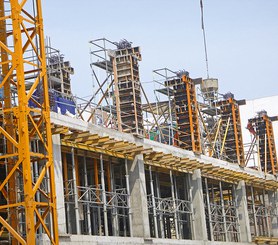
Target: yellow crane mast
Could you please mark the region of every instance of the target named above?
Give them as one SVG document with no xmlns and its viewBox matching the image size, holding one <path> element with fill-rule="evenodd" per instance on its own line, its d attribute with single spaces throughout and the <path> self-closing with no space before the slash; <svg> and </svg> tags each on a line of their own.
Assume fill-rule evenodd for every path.
<svg viewBox="0 0 278 245">
<path fill-rule="evenodd" d="M 0 239 L 9 240 L 11 244 L 36 244 L 40 234 L 45 233 L 49 238 L 50 244 L 58 244 L 58 229 L 56 209 L 56 200 L 54 176 L 54 168 L 52 154 L 52 144 L 50 118 L 50 112 L 47 77 L 41 0 L 0 0 L 0 7 L 0 91 L 0 137 L 1 141 L 0 150 L 0 214 Z"/>
</svg>

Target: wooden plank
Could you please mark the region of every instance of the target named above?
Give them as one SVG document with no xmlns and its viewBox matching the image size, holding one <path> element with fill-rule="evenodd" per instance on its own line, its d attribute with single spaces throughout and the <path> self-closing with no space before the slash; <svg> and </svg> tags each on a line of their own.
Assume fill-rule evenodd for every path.
<svg viewBox="0 0 278 245">
<path fill-rule="evenodd" d="M 88 132 L 90 131 L 84 131 L 86 132 L 82 131 L 84 132 L 80 131 L 82 132 L 75 132 L 62 136 L 62 139 L 65 140 L 74 140 L 78 138 L 89 136 L 92 135 Z"/>
<path fill-rule="evenodd" d="M 134 160 L 132 159 L 134 158 L 127 155 L 123 154 L 119 152 L 116 152 L 112 150 L 109 150 L 93 146 L 83 144 L 79 143 L 75 143 L 71 141 L 67 141 L 61 140 L 61 145 L 64 146 L 72 147 L 83 150 L 90 151 L 94 152 L 99 153 L 105 154 L 109 156 L 113 156 L 119 158 L 125 159 L 126 158 L 130 160 Z"/>
</svg>

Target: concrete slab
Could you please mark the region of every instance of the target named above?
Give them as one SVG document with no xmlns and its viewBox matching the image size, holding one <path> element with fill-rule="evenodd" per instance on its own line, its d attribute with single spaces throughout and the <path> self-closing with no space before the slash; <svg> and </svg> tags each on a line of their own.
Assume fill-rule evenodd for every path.
<svg viewBox="0 0 278 245">
<path fill-rule="evenodd" d="M 242 168 L 237 164 L 230 163 L 222 160 L 217 159 L 203 155 L 198 155 L 193 153 L 193 152 L 178 148 L 170 145 L 166 145 L 158 142 L 147 139 L 141 139 L 132 135 L 133 134 L 122 133 L 112 129 L 106 128 L 86 122 L 82 121 L 82 120 L 51 112 L 51 122 L 57 125 L 65 126 L 71 128 L 84 131 L 88 131 L 93 134 L 97 134 L 100 136 L 108 136 L 117 140 L 127 141 L 131 143 L 135 143 L 139 146 L 144 146 L 144 148 L 151 148 L 155 151 L 162 152 L 166 154 L 172 154 L 175 156 L 183 158 L 196 159 L 200 162 L 204 164 L 212 164 L 213 166 L 235 171 L 239 173 L 246 173 L 261 179 L 272 180 L 278 181 L 277 177 L 267 174 L 266 175 L 262 172 L 253 169 L 247 168 Z"/>
</svg>

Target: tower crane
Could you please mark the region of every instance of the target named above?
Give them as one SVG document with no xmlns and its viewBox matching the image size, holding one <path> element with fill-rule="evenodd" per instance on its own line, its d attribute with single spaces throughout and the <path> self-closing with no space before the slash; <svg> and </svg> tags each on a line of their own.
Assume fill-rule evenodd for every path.
<svg viewBox="0 0 278 245">
<path fill-rule="evenodd" d="M 56 201 L 54 175 L 54 167 L 52 155 L 52 145 L 49 101 L 43 27 L 42 8 L 40 0 L 0 0 L 0 7 L 0 87 L 0 160 L 0 239 L 9 240 L 11 244 L 36 244 L 40 234 L 45 233 L 48 237 L 51 244 L 58 244 L 58 229 L 56 209 Z"/>
</svg>

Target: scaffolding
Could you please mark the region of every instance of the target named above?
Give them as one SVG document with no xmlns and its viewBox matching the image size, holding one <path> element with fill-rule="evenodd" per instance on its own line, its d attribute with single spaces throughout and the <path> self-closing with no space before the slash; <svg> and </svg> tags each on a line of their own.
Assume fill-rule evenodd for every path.
<svg viewBox="0 0 278 245">
<path fill-rule="evenodd" d="M 79 115 L 83 119 L 89 121 L 93 120 L 97 124 L 101 124 L 107 127 L 116 129 L 122 132 L 131 133 L 140 137 L 142 137 L 144 132 L 141 97 L 141 91 L 142 89 L 139 74 L 139 67 L 138 63 L 141 59 L 140 47 L 132 47 L 130 42 L 122 39 L 119 43 L 110 41 L 104 38 L 90 41 L 91 47 L 91 66 L 94 85 L 93 83 L 94 93 L 87 103 L 86 102 L 81 105 Z"/>
<path fill-rule="evenodd" d="M 237 209 L 238 205 L 235 196 L 235 186 L 232 184 L 227 184 L 227 183 L 206 178 L 204 178 L 203 183 L 204 195 L 204 199 L 206 214 L 206 218 L 208 233 L 209 240 L 214 241 L 239 242 L 240 238 L 239 219 Z"/>
<path fill-rule="evenodd" d="M 151 139 L 188 150 L 236 163 L 243 167 L 245 165 L 244 158 L 244 152 L 239 111 L 239 105 L 245 104 L 245 100 L 237 101 L 224 95 L 218 93 L 218 79 L 200 79 L 202 78 L 191 79 L 185 70 L 175 72 L 167 68 L 154 70 L 154 74 L 159 75 L 160 79 L 154 79 L 154 85 L 159 88 L 154 90 L 156 102 L 151 104 L 155 115 L 151 115 L 148 105 L 143 105 L 143 109 L 150 118 L 149 121 L 151 126 L 147 128 L 148 135 Z"/>
<path fill-rule="evenodd" d="M 77 151 L 73 148 L 64 148 L 62 153 L 63 163 L 64 192 L 67 226 L 67 232 L 71 234 L 77 234 L 115 236 L 132 236 L 132 230 L 130 225 L 131 219 L 129 186 L 127 170 L 127 159 L 122 160 L 84 151 Z"/>
<path fill-rule="evenodd" d="M 193 211 L 192 202 L 192 195 L 190 189 L 190 179 L 188 175 L 179 175 L 171 171 L 168 173 L 160 173 L 158 168 L 155 172 L 150 165 L 146 171 L 147 190 L 148 206 L 149 218 L 151 230 L 151 236 L 159 238 L 180 239 L 192 239 L 192 215 Z"/>
<path fill-rule="evenodd" d="M 253 240 L 257 237 L 273 237 L 273 225 L 277 224 L 278 220 L 278 212 L 277 201 L 274 200 L 277 198 L 277 193 L 259 188 L 256 188 L 252 186 L 247 186 L 246 191 L 248 206 L 249 219 L 250 221 L 251 233 Z"/>
<path fill-rule="evenodd" d="M 71 66 L 69 61 L 64 61 L 64 56 L 59 50 L 52 47 L 51 43 L 50 38 L 46 38 L 46 57 L 47 73 L 48 77 L 49 89 L 51 91 L 53 90 L 61 96 L 70 99 L 72 99 L 73 96 L 71 88 L 71 77 L 74 73 L 74 68 L 72 67 Z"/>
</svg>

